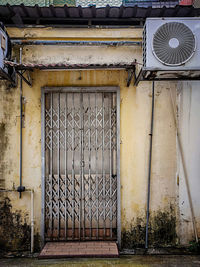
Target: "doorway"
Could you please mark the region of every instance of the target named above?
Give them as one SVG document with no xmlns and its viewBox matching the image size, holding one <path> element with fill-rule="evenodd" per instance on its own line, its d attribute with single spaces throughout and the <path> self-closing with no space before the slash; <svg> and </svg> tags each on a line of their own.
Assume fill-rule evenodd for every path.
<svg viewBox="0 0 200 267">
<path fill-rule="evenodd" d="M 115 240 L 119 239 L 120 227 L 120 205 L 119 154 L 119 88 L 103 88 L 44 88 L 42 91 L 42 124 L 43 184 L 43 232 L 45 241 L 90 240 Z"/>
</svg>

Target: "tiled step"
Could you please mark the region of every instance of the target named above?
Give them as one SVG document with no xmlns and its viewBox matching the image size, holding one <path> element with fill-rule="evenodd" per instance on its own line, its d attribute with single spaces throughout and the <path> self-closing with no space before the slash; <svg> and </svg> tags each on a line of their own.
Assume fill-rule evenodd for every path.
<svg viewBox="0 0 200 267">
<path fill-rule="evenodd" d="M 101 257 L 110 258 L 119 257 L 119 254 L 116 242 L 104 241 L 94 241 L 96 242 L 90 241 L 92 242 L 50 242 L 46 243 L 39 256 L 39 259 L 56 258 L 83 257 Z"/>
</svg>

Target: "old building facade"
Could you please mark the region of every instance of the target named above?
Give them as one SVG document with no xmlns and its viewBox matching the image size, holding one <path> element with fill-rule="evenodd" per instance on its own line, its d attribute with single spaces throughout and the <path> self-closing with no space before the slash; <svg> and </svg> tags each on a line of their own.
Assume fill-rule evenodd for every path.
<svg viewBox="0 0 200 267">
<path fill-rule="evenodd" d="M 1 209 L 0 240 L 1 248 L 8 250 L 28 250 L 34 238 L 35 250 L 40 249 L 45 240 L 116 240 L 124 248 L 143 247 L 145 242 L 146 211 L 147 205 L 150 130 L 152 102 L 152 82 L 140 82 L 138 86 L 134 86 L 134 79 L 127 85 L 132 68 L 142 62 L 142 34 L 143 28 L 136 25 L 101 27 L 81 27 L 80 23 L 75 27 L 44 25 L 24 25 L 20 28 L 13 24 L 6 28 L 11 39 L 28 43 L 14 43 L 13 48 L 13 56 L 19 64 L 21 51 L 21 65 L 30 71 L 32 86 L 22 82 L 23 103 L 22 154 L 22 185 L 26 187 L 20 198 L 18 190 L 20 176 L 20 77 L 16 87 L 10 87 L 7 81 L 0 81 L 1 97 L 0 113 L 1 155 L 0 181 L 1 188 L 0 197 Z M 199 110 L 199 82 L 165 82 L 155 82 L 155 107 L 151 172 L 149 238 L 149 246 L 179 246 L 187 245 L 195 238 L 194 225 L 198 236 L 200 231 L 199 196 L 198 192 L 199 182 L 199 128 L 198 124 Z M 180 132 L 184 161 L 177 143 L 177 132 Z M 88 18 L 82 9 L 83 17 L 79 18 L 81 22 Z M 193 205 L 194 219 L 191 215 L 190 197 Z M 187 169 L 188 189 L 183 168 Z"/>
</svg>

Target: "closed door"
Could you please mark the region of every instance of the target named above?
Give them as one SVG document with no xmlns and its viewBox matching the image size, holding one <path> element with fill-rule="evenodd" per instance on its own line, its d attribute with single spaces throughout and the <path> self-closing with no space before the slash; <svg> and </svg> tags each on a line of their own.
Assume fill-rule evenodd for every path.
<svg viewBox="0 0 200 267">
<path fill-rule="evenodd" d="M 117 237 L 117 105 L 116 92 L 48 92 L 44 93 L 44 116 L 45 146 L 44 151 L 45 161 L 45 199 L 45 240 L 115 240 Z"/>
</svg>

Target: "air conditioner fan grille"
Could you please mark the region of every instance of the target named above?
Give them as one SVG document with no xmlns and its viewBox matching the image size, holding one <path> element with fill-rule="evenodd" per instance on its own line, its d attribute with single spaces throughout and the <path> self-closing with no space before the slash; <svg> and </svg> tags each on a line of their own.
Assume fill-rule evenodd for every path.
<svg viewBox="0 0 200 267">
<path fill-rule="evenodd" d="M 195 51 L 195 38 L 192 32 L 185 24 L 177 22 L 170 22 L 162 25 L 157 31 L 154 36 L 153 41 L 153 51 L 158 60 L 164 64 L 172 66 L 181 65 L 188 61 L 191 58 Z"/>
</svg>

